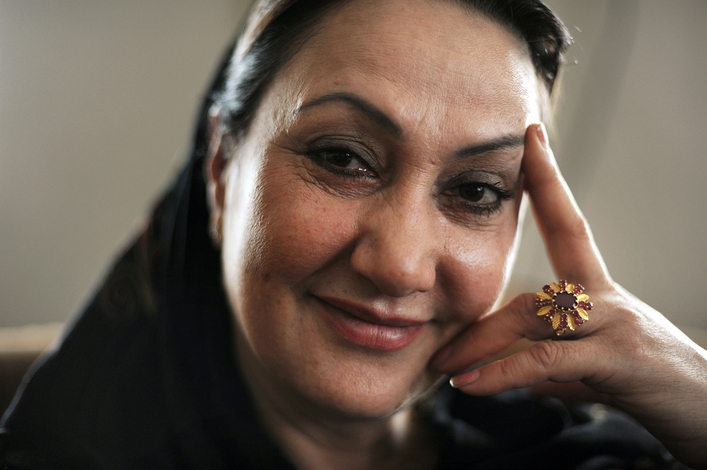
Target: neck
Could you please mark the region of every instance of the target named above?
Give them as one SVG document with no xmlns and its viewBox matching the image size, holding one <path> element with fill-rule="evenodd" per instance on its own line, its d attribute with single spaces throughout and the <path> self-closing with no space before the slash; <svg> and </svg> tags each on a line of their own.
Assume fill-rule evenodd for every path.
<svg viewBox="0 0 707 470">
<path fill-rule="evenodd" d="M 258 417 L 280 448 L 297 469 L 304 470 L 325 468 L 334 470 L 397 469 L 428 469 L 434 467 L 435 462 L 434 441 L 421 424 L 413 407 L 409 406 L 394 413 L 390 416 L 376 419 L 351 417 L 317 405 L 297 395 L 283 390 L 250 361 L 243 359 L 248 352 L 240 350 L 239 355 L 241 368 L 250 391 Z"/>
<path fill-rule="evenodd" d="M 258 411 L 262 421 L 284 452 L 297 468 L 302 470 L 326 468 L 330 469 L 347 470 L 415 468 L 430 468 L 433 463 L 430 453 L 425 450 L 423 434 L 414 417 L 412 410 L 400 411 L 392 417 L 374 422 L 334 422 L 320 419 L 314 420 L 291 413 L 287 410 L 274 408 L 271 404 L 256 399 Z"/>
</svg>

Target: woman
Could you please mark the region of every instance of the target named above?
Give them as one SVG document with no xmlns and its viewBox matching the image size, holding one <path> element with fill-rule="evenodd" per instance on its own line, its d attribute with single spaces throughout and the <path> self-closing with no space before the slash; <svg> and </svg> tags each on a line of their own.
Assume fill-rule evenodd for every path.
<svg viewBox="0 0 707 470">
<path fill-rule="evenodd" d="M 555 400 L 529 400 L 522 392 L 479 398 L 541 383 L 585 383 L 584 395 L 600 397 L 633 415 L 685 465 L 706 467 L 707 355 L 667 321 L 611 281 L 585 223 L 557 169 L 542 125 L 567 37 L 561 24 L 543 5 L 531 1 L 471 2 L 392 0 L 308 1 L 259 3 L 205 103 L 192 161 L 155 211 L 151 224 L 121 260 L 58 350 L 36 369 L 3 424 L 2 454 L 9 468 L 628 468 L 666 468 L 673 463 L 660 444 L 621 413 L 598 419 L 581 407 L 565 407 Z M 515 255 L 524 190 L 530 198 L 558 277 L 584 286 L 592 302 L 564 283 L 548 286 L 545 297 L 525 293 L 497 309 Z M 551 325 L 538 319 L 538 309 L 572 296 L 582 306 L 575 320 L 550 315 Z M 508 358 L 462 373 L 523 337 L 540 342 Z M 475 399 L 446 388 L 434 395 L 445 374 L 453 374 L 452 385 Z"/>
</svg>

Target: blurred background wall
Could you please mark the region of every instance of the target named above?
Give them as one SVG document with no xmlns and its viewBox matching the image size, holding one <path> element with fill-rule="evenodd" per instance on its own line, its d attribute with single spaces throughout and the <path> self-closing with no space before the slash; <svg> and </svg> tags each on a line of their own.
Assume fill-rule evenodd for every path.
<svg viewBox="0 0 707 470">
<path fill-rule="evenodd" d="M 155 198 L 171 180 L 185 155 L 197 106 L 220 55 L 234 31 L 247 2 L 239 0 L 155 1 L 121 0 L 0 0 L 0 327 L 66 321 L 80 308 L 119 250 L 130 240 Z M 568 55 L 558 116 L 550 139 L 562 168 L 590 222 L 611 273 L 617 281 L 680 325 L 707 328 L 707 317 L 701 296 L 707 288 L 707 199 L 705 192 L 707 133 L 707 1 L 589 1 L 549 0 L 576 39 Z M 530 217 L 510 291 L 535 290 L 554 277 L 545 259 L 544 250 Z"/>
</svg>

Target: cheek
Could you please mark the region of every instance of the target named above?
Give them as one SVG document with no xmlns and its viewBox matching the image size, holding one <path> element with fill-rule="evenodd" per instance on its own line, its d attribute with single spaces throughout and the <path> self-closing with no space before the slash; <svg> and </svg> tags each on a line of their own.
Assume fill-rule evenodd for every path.
<svg viewBox="0 0 707 470">
<path fill-rule="evenodd" d="M 510 275 L 517 245 L 520 200 L 516 199 L 510 202 L 499 219 L 499 223 L 491 230 L 482 230 L 471 233 L 454 233 L 457 229 L 453 229 L 448 235 L 447 255 L 449 258 L 448 267 L 441 282 L 444 287 L 444 296 L 449 301 L 448 309 L 463 323 L 468 323 L 491 311 L 498 302 Z"/>
<path fill-rule="evenodd" d="M 249 220 L 246 227 L 241 226 L 245 233 L 240 253 L 236 258 L 241 267 L 232 266 L 234 270 L 238 269 L 242 272 L 238 281 L 242 297 L 251 297 L 257 293 L 266 295 L 265 290 L 285 289 L 296 295 L 303 294 L 311 275 L 324 268 L 346 254 L 346 247 L 352 243 L 355 226 L 355 204 L 331 197 L 316 187 L 303 181 L 298 172 L 287 165 L 274 165 L 266 162 L 254 191 L 258 194 L 247 212 L 240 215 L 243 220 Z"/>
</svg>

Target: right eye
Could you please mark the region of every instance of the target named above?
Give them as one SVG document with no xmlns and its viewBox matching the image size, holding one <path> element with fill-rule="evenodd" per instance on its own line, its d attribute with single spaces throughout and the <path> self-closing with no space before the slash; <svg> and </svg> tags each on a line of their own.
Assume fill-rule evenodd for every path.
<svg viewBox="0 0 707 470">
<path fill-rule="evenodd" d="M 318 148 L 310 152 L 310 157 L 318 164 L 329 171 L 347 176 L 368 177 L 376 177 L 375 173 L 365 161 L 364 159 L 355 152 L 349 149 L 341 147 Z"/>
</svg>

